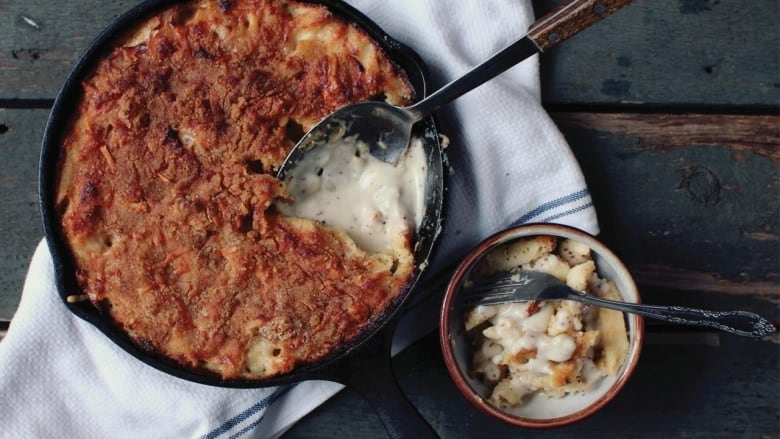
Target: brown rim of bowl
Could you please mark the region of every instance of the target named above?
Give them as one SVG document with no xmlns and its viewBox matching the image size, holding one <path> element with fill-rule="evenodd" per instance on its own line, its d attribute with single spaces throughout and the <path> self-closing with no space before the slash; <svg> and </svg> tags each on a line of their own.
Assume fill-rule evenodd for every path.
<svg viewBox="0 0 780 439">
<path fill-rule="evenodd" d="M 531 428 L 544 428 L 565 426 L 588 417 L 599 410 L 616 396 L 624 386 L 632 374 L 638 362 L 644 339 L 644 320 L 636 314 L 628 314 L 630 339 L 632 339 L 625 363 L 610 388 L 594 402 L 579 411 L 560 417 L 545 419 L 524 418 L 510 414 L 490 404 L 469 385 L 464 376 L 465 371 L 459 369 L 452 349 L 449 328 L 451 310 L 454 298 L 464 277 L 479 259 L 490 250 L 505 242 L 522 237 L 546 234 L 571 238 L 584 242 L 597 254 L 605 259 L 615 270 L 618 274 L 622 274 L 635 303 L 641 302 L 636 284 L 625 265 L 613 252 L 591 234 L 569 226 L 554 224 L 537 223 L 516 226 L 500 231 L 481 242 L 466 256 L 456 269 L 447 287 L 440 312 L 439 329 L 440 343 L 446 367 L 457 388 L 469 402 L 485 414 L 512 425 Z M 621 297 L 626 292 L 621 290 Z"/>
</svg>

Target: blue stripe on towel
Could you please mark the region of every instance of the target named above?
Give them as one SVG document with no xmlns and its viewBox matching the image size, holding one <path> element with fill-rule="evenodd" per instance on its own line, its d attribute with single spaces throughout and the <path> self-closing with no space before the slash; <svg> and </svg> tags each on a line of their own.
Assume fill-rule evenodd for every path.
<svg viewBox="0 0 780 439">
<path fill-rule="evenodd" d="M 583 189 L 583 190 L 567 195 L 543 204 L 532 210 L 511 224 L 514 226 L 528 222 L 532 219 L 546 212 L 590 196 L 588 189 Z M 561 217 L 574 212 L 570 212 L 565 214 L 558 214 L 540 221 L 543 222 Z"/>
<path fill-rule="evenodd" d="M 559 218 L 576 213 L 577 213 L 590 208 L 594 206 L 592 202 L 589 202 L 583 205 L 548 217 L 541 220 L 541 222 L 550 222 Z"/>
<path fill-rule="evenodd" d="M 215 439 L 246 420 L 260 411 L 263 411 L 270 407 L 273 403 L 297 385 L 298 383 L 277 388 L 273 393 L 227 421 L 217 428 L 206 435 L 203 436 L 203 439 Z M 262 416 L 258 422 L 252 424 L 252 428 L 256 427 L 262 419 Z"/>
<path fill-rule="evenodd" d="M 247 433 L 257 427 L 264 420 L 265 414 L 265 410 L 262 415 L 256 420 L 238 432 L 229 437 L 231 439 L 235 439 Z M 291 386 L 286 386 L 278 391 L 269 396 L 273 399 L 269 404 L 268 408 L 278 399 L 280 398 L 295 387 L 295 385 Z"/>
</svg>

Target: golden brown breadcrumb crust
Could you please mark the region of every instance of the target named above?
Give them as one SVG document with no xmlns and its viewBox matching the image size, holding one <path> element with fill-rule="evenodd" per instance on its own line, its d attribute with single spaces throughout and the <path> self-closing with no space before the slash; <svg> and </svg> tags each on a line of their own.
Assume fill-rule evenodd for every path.
<svg viewBox="0 0 780 439">
<path fill-rule="evenodd" d="M 168 8 L 126 34 L 83 81 L 83 93 L 62 143 L 57 200 L 63 232 L 75 258 L 78 282 L 91 301 L 109 314 L 138 344 L 188 367 L 211 370 L 225 378 L 274 376 L 319 359 L 353 339 L 393 301 L 409 281 L 414 266 L 409 245 L 392 256 L 362 252 L 343 232 L 326 229 L 311 221 L 279 216 L 272 203 L 284 194 L 282 185 L 273 175 L 300 134 L 340 105 L 382 96 L 399 105 L 410 102 L 412 91 L 405 77 L 367 35 L 319 6 L 280 0 L 193 2 Z"/>
</svg>

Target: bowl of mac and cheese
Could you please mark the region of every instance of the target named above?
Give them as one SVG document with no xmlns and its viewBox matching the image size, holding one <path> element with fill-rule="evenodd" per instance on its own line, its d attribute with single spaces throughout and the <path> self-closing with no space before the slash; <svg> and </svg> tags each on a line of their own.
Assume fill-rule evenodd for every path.
<svg viewBox="0 0 780 439">
<path fill-rule="evenodd" d="M 637 363 L 644 334 L 643 320 L 639 316 L 567 300 L 533 301 L 475 306 L 464 303 L 464 292 L 482 277 L 532 270 L 551 274 L 575 289 L 601 298 L 630 302 L 640 302 L 636 285 L 627 269 L 615 254 L 590 234 L 571 227 L 552 224 L 528 224 L 504 230 L 483 241 L 460 264 L 448 286 L 440 317 L 440 340 L 446 365 L 457 387 L 471 403 L 484 412 L 507 423 L 524 427 L 554 427 L 569 424 L 591 415 L 610 401 L 623 387 Z"/>
</svg>

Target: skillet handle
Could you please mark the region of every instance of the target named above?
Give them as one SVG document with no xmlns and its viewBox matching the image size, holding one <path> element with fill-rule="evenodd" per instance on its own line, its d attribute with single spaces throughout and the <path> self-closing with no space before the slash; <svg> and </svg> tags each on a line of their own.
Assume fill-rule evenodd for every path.
<svg viewBox="0 0 780 439">
<path fill-rule="evenodd" d="M 354 352 L 350 353 L 333 367 L 328 367 L 322 378 L 344 384 L 360 394 L 374 409 L 391 438 L 406 438 L 410 439 L 439 438 L 438 434 L 409 401 L 394 377 L 390 355 L 393 335 L 397 319 L 393 319 L 380 332 L 369 339 Z"/>
<path fill-rule="evenodd" d="M 532 24 L 527 33 L 527 37 L 534 41 L 541 51 L 545 51 L 604 18 L 630 3 L 632 0 L 567 0 L 550 12 Z"/>
</svg>

